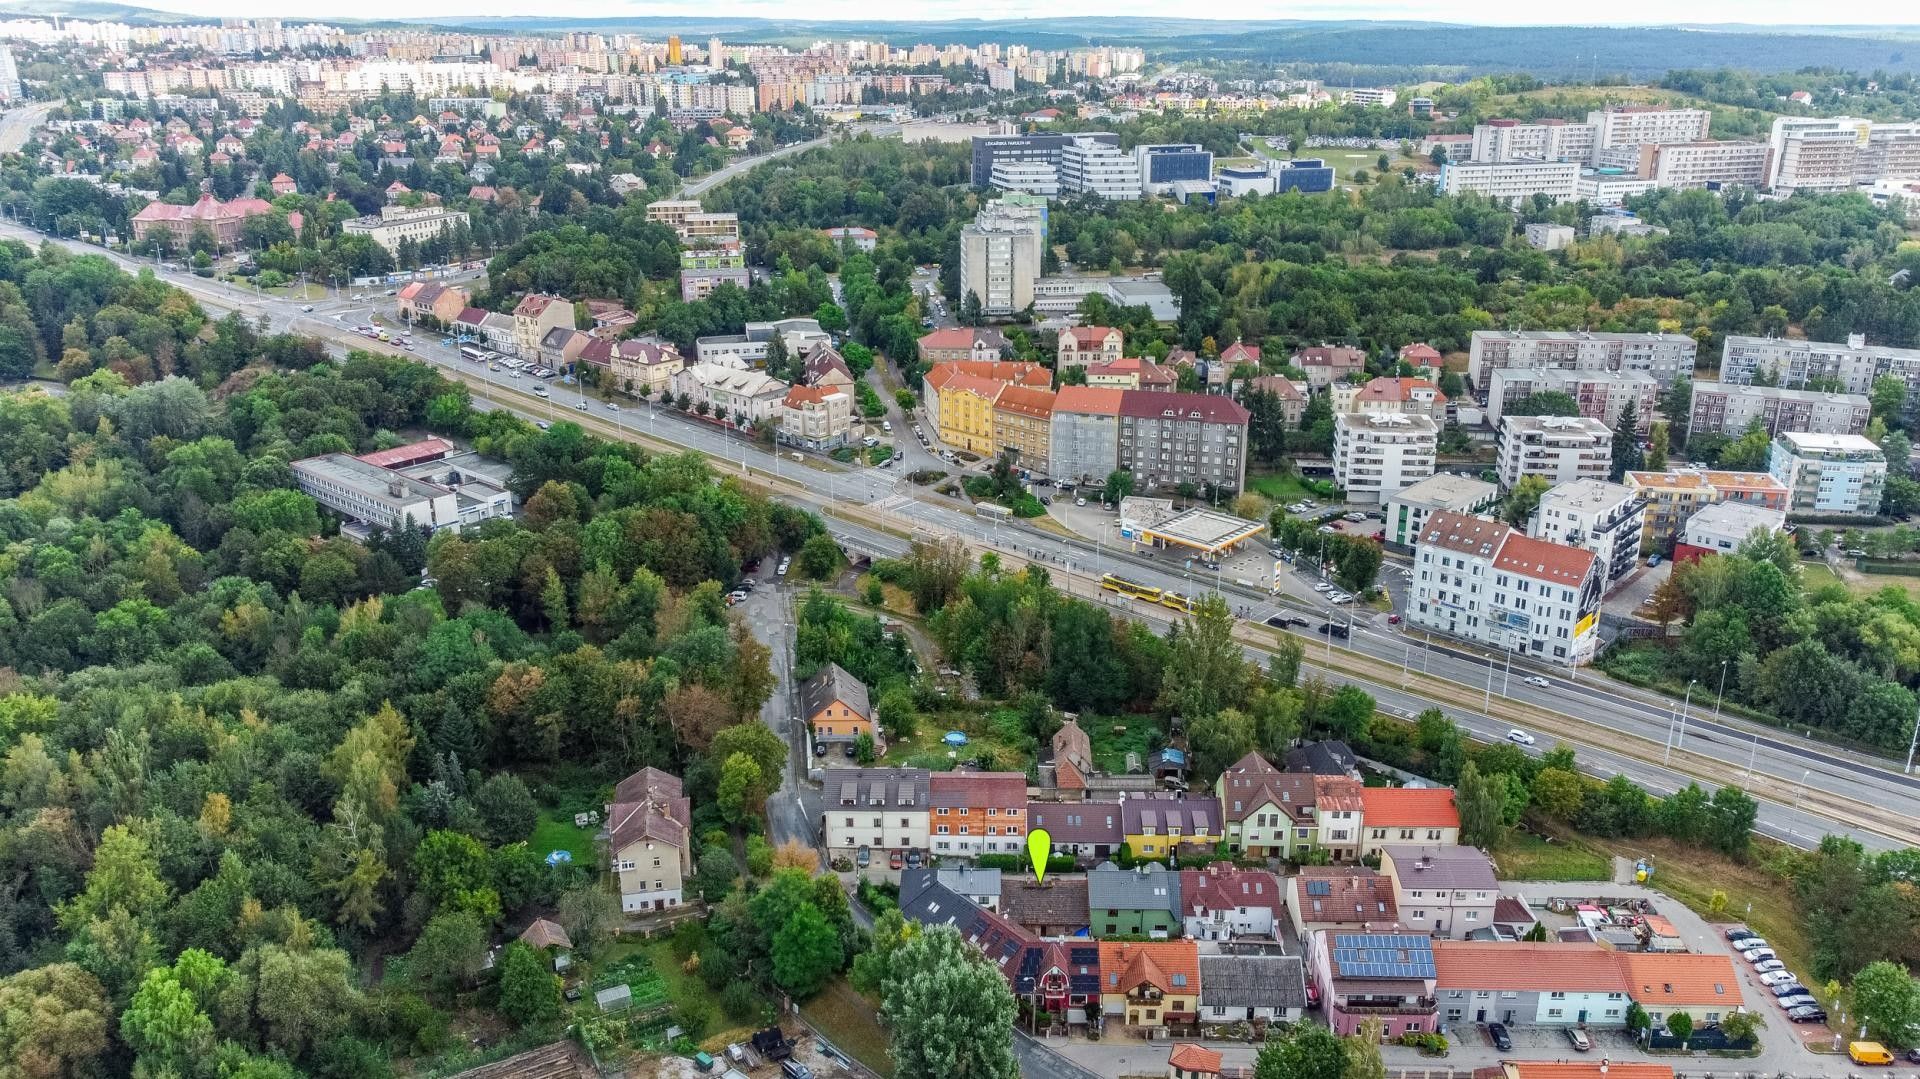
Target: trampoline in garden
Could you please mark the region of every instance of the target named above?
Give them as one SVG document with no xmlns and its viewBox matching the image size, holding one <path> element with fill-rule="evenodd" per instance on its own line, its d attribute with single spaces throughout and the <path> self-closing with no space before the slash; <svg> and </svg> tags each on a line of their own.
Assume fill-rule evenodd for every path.
<svg viewBox="0 0 1920 1079">
<path fill-rule="evenodd" d="M 961 731 L 949 731 L 943 736 L 943 741 L 948 747 L 957 748 L 966 746 L 969 741 L 968 736 Z"/>
</svg>

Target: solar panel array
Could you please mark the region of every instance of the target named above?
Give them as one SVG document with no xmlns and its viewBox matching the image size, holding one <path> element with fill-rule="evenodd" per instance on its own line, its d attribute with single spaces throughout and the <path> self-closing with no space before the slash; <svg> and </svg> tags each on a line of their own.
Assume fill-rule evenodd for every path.
<svg viewBox="0 0 1920 1079">
<path fill-rule="evenodd" d="M 1339 934 L 1333 940 L 1333 960 L 1338 974 L 1343 977 L 1407 979 L 1429 979 L 1437 976 L 1429 937 L 1405 934 Z"/>
<path fill-rule="evenodd" d="M 1305 883 L 1308 896 L 1323 897 L 1331 896 L 1331 882 L 1324 880 L 1309 880 Z"/>
</svg>

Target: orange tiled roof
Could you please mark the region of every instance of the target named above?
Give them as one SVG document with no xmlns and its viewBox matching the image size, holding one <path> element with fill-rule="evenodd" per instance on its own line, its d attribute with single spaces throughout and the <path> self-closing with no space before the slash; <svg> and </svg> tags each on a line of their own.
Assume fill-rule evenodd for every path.
<svg viewBox="0 0 1920 1079">
<path fill-rule="evenodd" d="M 1454 792 L 1448 788 L 1363 788 L 1362 793 L 1364 827 L 1415 827 L 1436 828 L 1459 827 L 1460 819 L 1454 800 Z"/>
<path fill-rule="evenodd" d="M 1220 1053 L 1192 1043 L 1180 1043 L 1173 1048 L 1169 1057 L 1169 1067 L 1189 1072 L 1218 1073 L 1221 1067 L 1222 1057 Z"/>
<path fill-rule="evenodd" d="M 1436 940 L 1433 947 L 1438 982 L 1450 989 L 1525 990 L 1544 992 L 1628 992 L 1627 979 L 1614 960 L 1615 953 L 1597 944 L 1528 943 Z"/>
<path fill-rule="evenodd" d="M 1616 960 L 1625 976 L 1631 998 L 1646 1007 L 1740 1007 L 1743 1002 L 1737 971 L 1726 955 L 1687 953 L 1639 953 L 1615 952 Z"/>
<path fill-rule="evenodd" d="M 1661 1064 L 1638 1062 L 1623 1062 L 1615 1060 L 1603 1064 L 1599 1061 L 1548 1062 L 1522 1061 L 1506 1062 L 1506 1074 L 1513 1079 L 1674 1079 L 1675 1073 L 1671 1067 Z"/>
<path fill-rule="evenodd" d="M 1050 390 L 1020 385 L 1008 385 L 1002 389 L 995 403 L 995 408 L 1043 419 L 1051 418 L 1055 405 L 1055 393 Z"/>
<path fill-rule="evenodd" d="M 1150 982 L 1162 991 L 1197 995 L 1200 987 L 1198 948 L 1193 940 L 1160 942 L 1102 942 L 1099 947 L 1102 993 L 1122 994 L 1143 981 Z"/>
</svg>

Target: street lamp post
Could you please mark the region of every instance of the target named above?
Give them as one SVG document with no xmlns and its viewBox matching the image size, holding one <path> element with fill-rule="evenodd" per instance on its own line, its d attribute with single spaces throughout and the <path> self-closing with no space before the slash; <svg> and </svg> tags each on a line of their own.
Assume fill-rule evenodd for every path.
<svg viewBox="0 0 1920 1079">
<path fill-rule="evenodd" d="M 1724 658 L 1721 662 L 1721 673 L 1718 689 L 1716 693 L 1716 702 L 1714 712 L 1714 718 L 1719 719 L 1725 683 L 1729 660 Z M 1911 763 L 1909 759 L 1909 768 Z"/>
<path fill-rule="evenodd" d="M 1679 719 L 1679 733 L 1675 744 L 1677 748 L 1684 748 L 1684 740 L 1688 718 L 1688 708 L 1690 704 L 1691 691 L 1697 680 L 1690 679 L 1688 685 Z"/>
<path fill-rule="evenodd" d="M 1492 654 L 1488 652 L 1485 656 L 1487 667 L 1487 678 L 1483 703 L 1483 712 L 1490 717 L 1491 697 L 1491 689 L 1495 667 Z"/>
</svg>

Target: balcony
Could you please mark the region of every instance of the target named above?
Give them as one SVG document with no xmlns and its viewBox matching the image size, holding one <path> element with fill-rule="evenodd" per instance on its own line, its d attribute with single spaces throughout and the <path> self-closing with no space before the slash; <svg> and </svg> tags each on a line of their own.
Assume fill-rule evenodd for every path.
<svg viewBox="0 0 1920 1079">
<path fill-rule="evenodd" d="M 1349 1015 L 1422 1015 L 1434 1013 L 1438 1004 L 1435 997 L 1421 997 L 1410 1000 L 1388 1001 L 1360 1000 L 1334 1004 L 1336 1009 Z"/>
</svg>

